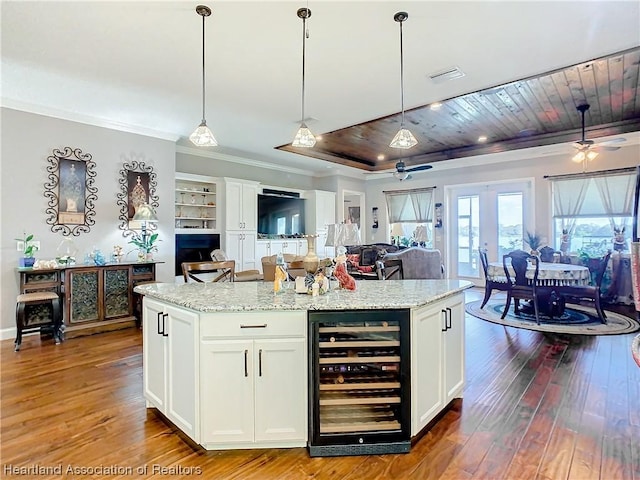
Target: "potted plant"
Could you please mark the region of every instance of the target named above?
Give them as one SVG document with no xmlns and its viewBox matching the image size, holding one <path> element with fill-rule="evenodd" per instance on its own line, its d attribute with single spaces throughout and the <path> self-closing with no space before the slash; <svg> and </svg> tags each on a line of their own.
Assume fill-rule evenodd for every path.
<svg viewBox="0 0 640 480">
<path fill-rule="evenodd" d="M 155 244 L 158 240 L 159 233 L 154 233 L 150 235 L 144 234 L 135 234 L 132 238 L 128 243 L 135 245 L 139 249 L 138 256 L 138 261 L 147 261 L 152 260 L 152 253 L 158 250 Z"/>
<path fill-rule="evenodd" d="M 31 267 L 34 265 L 35 261 L 34 255 L 38 248 L 33 242 L 34 234 L 29 234 L 23 233 L 23 238 L 16 238 L 15 240 L 22 243 L 23 256 L 19 260 L 19 267 Z"/>
<path fill-rule="evenodd" d="M 541 235 L 527 231 L 526 234 L 526 238 L 523 240 L 527 243 L 531 249 L 531 254 L 534 255 L 538 254 L 538 250 L 542 243 L 542 239 Z"/>
</svg>

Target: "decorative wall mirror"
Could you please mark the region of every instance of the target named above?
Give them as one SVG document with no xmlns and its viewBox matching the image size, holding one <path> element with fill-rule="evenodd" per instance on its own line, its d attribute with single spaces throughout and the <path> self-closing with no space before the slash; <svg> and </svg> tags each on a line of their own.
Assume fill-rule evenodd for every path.
<svg viewBox="0 0 640 480">
<path fill-rule="evenodd" d="M 65 236 L 71 235 L 76 236 L 90 231 L 90 227 L 95 224 L 95 203 L 98 189 L 95 185 L 96 165 L 92 160 L 91 154 L 84 153 L 78 148 L 65 147 L 64 150 L 57 149 L 53 150 L 53 154 L 47 158 L 49 163 L 46 168 L 48 180 L 44 185 L 45 190 L 44 195 L 48 200 L 46 211 L 47 216 L 46 223 L 50 225 L 53 232 L 60 232 Z"/>
<path fill-rule="evenodd" d="M 133 220 L 137 207 L 142 204 L 146 203 L 150 205 L 153 209 L 157 209 L 159 205 L 156 193 L 156 188 L 157 184 L 156 175 L 153 170 L 153 166 L 147 165 L 142 161 L 132 160 L 133 161 L 123 163 L 123 167 L 120 171 L 120 176 L 119 181 L 121 192 L 117 194 L 117 205 L 120 206 L 119 227 L 123 232 L 123 236 L 127 237 L 135 234 L 134 230 L 140 230 L 142 227 L 141 222 Z M 150 223 L 145 227 L 151 231 L 156 228 L 156 224 Z"/>
</svg>

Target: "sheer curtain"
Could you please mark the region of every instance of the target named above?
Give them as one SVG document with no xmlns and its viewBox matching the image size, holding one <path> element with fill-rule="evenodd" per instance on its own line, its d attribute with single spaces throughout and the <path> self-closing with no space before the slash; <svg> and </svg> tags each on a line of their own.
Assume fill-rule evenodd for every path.
<svg viewBox="0 0 640 480">
<path fill-rule="evenodd" d="M 609 217 L 612 230 L 617 227 L 627 227 L 627 217 L 631 217 L 633 208 L 635 181 L 635 175 L 630 174 L 628 175 L 618 175 L 598 177 L 593 178 L 601 199 L 604 210 Z M 624 217 L 622 220 L 622 225 L 615 225 L 614 217 Z"/>
<path fill-rule="evenodd" d="M 432 221 L 433 215 L 433 193 L 434 187 L 431 188 L 396 191 L 385 191 L 385 196 L 390 224 L 397 223 L 427 223 Z"/>
<path fill-rule="evenodd" d="M 576 223 L 577 217 L 580 213 L 584 204 L 589 183 L 591 178 L 576 178 L 574 179 L 564 179 L 552 180 L 552 191 L 554 210 L 553 216 L 556 218 L 561 218 L 562 228 L 571 234 Z"/>
</svg>

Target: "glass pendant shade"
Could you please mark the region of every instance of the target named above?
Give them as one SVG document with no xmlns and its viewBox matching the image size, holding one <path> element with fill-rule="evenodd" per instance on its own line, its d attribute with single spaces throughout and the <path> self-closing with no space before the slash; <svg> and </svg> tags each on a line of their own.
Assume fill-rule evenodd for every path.
<svg viewBox="0 0 640 480">
<path fill-rule="evenodd" d="M 204 120 L 189 137 L 190 141 L 197 146 L 217 146 L 218 144 L 212 132 L 207 126 Z"/>
<path fill-rule="evenodd" d="M 578 163 L 582 162 L 585 158 L 585 154 L 583 151 L 579 151 L 573 158 L 572 156 L 572 161 Z"/>
<path fill-rule="evenodd" d="M 400 129 L 390 143 L 389 146 L 393 148 L 406 149 L 412 148 L 414 146 L 418 143 L 415 137 L 409 130 L 404 127 L 405 120 L 404 97 L 404 65 L 403 42 L 403 22 L 407 20 L 408 16 L 407 12 L 397 12 L 394 16 L 394 20 L 399 24 L 400 32 L 400 66 L 401 88 L 401 113 L 402 117 Z M 403 180 L 407 178 L 405 177 L 399 180 Z"/>
<path fill-rule="evenodd" d="M 189 137 L 190 141 L 195 145 L 200 147 L 213 146 L 217 146 L 218 144 L 213 134 L 206 124 L 205 108 L 206 88 L 205 71 L 206 73 L 205 62 L 205 18 L 211 15 L 211 9 L 204 5 L 198 5 L 196 8 L 196 13 L 202 17 L 202 120 L 200 124 L 196 129 Z"/>
<path fill-rule="evenodd" d="M 582 162 L 586 160 L 591 161 L 595 159 L 598 155 L 598 153 L 592 150 L 590 150 L 585 153 L 585 151 L 580 151 L 571 159 L 575 162 L 578 163 Z"/>
<path fill-rule="evenodd" d="M 414 146 L 418 143 L 412 133 L 406 128 L 402 127 L 398 132 L 390 143 L 390 147 L 404 149 L 408 149 Z"/>
<path fill-rule="evenodd" d="M 292 147 L 303 147 L 308 148 L 312 147 L 316 144 L 316 140 L 314 136 L 310 130 L 305 123 L 302 123 L 292 143 Z"/>
</svg>

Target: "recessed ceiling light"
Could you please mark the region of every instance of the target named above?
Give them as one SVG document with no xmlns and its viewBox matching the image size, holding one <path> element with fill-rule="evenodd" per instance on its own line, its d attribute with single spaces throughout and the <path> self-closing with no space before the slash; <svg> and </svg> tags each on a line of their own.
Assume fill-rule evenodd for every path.
<svg viewBox="0 0 640 480">
<path fill-rule="evenodd" d="M 440 102 L 435 102 L 430 105 L 430 109 L 436 111 L 434 110 L 439 110 L 442 106 L 443 104 Z"/>
<path fill-rule="evenodd" d="M 483 135 L 482 135 L 478 137 L 477 141 L 481 143 L 486 142 L 487 140 L 487 136 Z"/>
<path fill-rule="evenodd" d="M 377 157 L 378 160 L 381 161 L 385 159 L 385 156 L 383 154 L 379 154 Z"/>
</svg>

